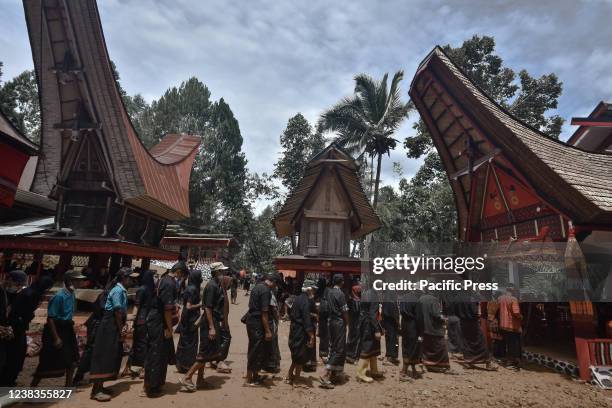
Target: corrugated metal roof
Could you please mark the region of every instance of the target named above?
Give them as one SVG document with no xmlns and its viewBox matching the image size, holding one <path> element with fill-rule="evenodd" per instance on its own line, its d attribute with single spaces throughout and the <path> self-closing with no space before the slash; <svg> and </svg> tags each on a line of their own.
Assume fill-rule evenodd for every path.
<svg viewBox="0 0 612 408">
<path fill-rule="evenodd" d="M 0 112 L 0 137 L 8 139 L 14 144 L 18 145 L 29 154 L 32 155 L 36 153 L 39 148 L 32 142 L 18 131 L 4 114 L 1 110 Z"/>
<path fill-rule="evenodd" d="M 22 236 L 44 231 L 54 227 L 54 217 L 40 217 L 38 218 L 31 218 L 7 223 L 0 225 L 0 236 Z"/>
</svg>

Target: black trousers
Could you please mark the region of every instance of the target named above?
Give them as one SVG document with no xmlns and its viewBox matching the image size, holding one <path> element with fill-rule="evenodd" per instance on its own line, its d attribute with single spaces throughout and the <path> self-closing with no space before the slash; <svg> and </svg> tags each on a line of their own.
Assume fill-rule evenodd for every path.
<svg viewBox="0 0 612 408">
<path fill-rule="evenodd" d="M 319 324 L 319 357 L 323 358 L 328 357 L 329 353 L 330 346 L 329 333 L 329 324 L 327 316 L 321 316 Z"/>
<path fill-rule="evenodd" d="M 504 340 L 506 352 L 506 358 L 507 358 L 516 362 L 519 362 L 522 356 L 522 344 L 521 333 L 514 332 L 503 330 L 501 332 Z"/>
<path fill-rule="evenodd" d="M 391 318 L 383 317 L 383 327 L 385 331 L 385 335 L 386 355 L 387 358 L 397 359 L 399 354 L 398 334 L 397 325 L 396 321 Z"/>
<path fill-rule="evenodd" d="M 12 387 L 16 385 L 16 381 L 19 374 L 22 371 L 26 355 L 27 347 L 27 338 L 25 330 L 20 330 L 13 327 L 14 338 L 6 342 L 6 359 L 4 368 L 0 374 L 0 386 L 7 387 Z"/>
<path fill-rule="evenodd" d="M 353 311 L 353 309 L 350 313 L 350 317 L 348 329 L 347 341 L 346 345 L 347 351 L 347 357 L 356 360 L 359 358 L 360 352 L 360 332 L 359 328 L 360 322 L 359 311 Z"/>
</svg>

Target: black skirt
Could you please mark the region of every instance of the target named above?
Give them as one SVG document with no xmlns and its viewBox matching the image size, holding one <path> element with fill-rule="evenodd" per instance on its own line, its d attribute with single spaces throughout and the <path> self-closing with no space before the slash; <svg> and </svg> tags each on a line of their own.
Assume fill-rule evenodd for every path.
<svg viewBox="0 0 612 408">
<path fill-rule="evenodd" d="M 421 342 L 418 341 L 418 329 L 416 320 L 411 320 L 403 317 L 402 322 L 402 328 L 401 332 L 402 338 L 402 358 L 404 363 L 412 365 L 421 363 L 422 361 Z"/>
<path fill-rule="evenodd" d="M 219 321 L 213 315 L 213 322 L 215 330 L 217 334 L 214 340 L 210 340 L 209 335 L 209 326 L 208 319 L 204 316 L 202 319 L 202 323 L 200 327 L 200 339 L 199 350 L 196 358 L 198 362 L 212 362 L 221 360 L 221 333 Z"/>
<path fill-rule="evenodd" d="M 72 320 L 68 321 L 54 319 L 56 331 L 62 342 L 62 347 L 58 350 L 54 345 L 54 339 L 48 323 L 44 327 L 42 339 L 42 346 L 39 357 L 39 364 L 33 377 L 44 378 L 63 377 L 67 370 L 76 367 L 79 360 L 79 355 L 76 336 L 74 330 L 74 324 Z"/>
<path fill-rule="evenodd" d="M 121 340 L 121 334 L 118 330 L 114 311 L 105 311 L 102 319 L 95 333 L 95 342 L 93 348 L 90 375 L 91 382 L 98 382 L 117 379 L 123 355 L 123 344 Z"/>
<path fill-rule="evenodd" d="M 346 326 L 343 319 L 335 318 L 330 318 L 328 326 L 329 328 L 329 339 L 330 351 L 328 360 L 326 366 L 326 368 L 332 371 L 343 371 L 346 357 Z"/>
<path fill-rule="evenodd" d="M 423 364 L 429 369 L 446 369 L 450 367 L 449 357 L 445 338 L 441 336 L 435 336 L 424 334 L 422 346 L 423 354 Z"/>
<path fill-rule="evenodd" d="M 295 322 L 291 322 L 289 334 L 288 344 L 291 354 L 292 363 L 298 365 L 305 365 L 310 359 L 308 344 L 308 335 L 303 325 Z"/>
<path fill-rule="evenodd" d="M 462 332 L 462 327 L 463 321 L 456 316 L 452 315 L 448 317 L 447 325 L 448 341 L 448 348 L 449 352 L 454 353 L 460 353 L 464 351 L 465 343 Z"/>
<path fill-rule="evenodd" d="M 198 328 L 193 326 L 191 327 L 182 327 L 180 330 L 180 335 L 176 350 L 176 367 L 178 371 L 182 373 L 187 372 L 196 361 L 196 357 L 198 352 L 198 343 L 199 337 Z"/>
<path fill-rule="evenodd" d="M 143 367 L 146 356 L 147 350 L 147 330 L 145 324 L 141 323 L 134 326 L 132 347 L 129 358 L 129 362 L 131 366 Z"/>
<path fill-rule="evenodd" d="M 157 389 L 165 384 L 168 365 L 174 365 L 176 360 L 175 355 L 173 338 L 164 338 L 164 329 L 163 314 L 156 310 L 152 310 L 147 317 L 146 323 L 147 331 L 147 352 L 144 364 L 145 374 L 144 383 L 146 391 L 151 391 Z"/>
<path fill-rule="evenodd" d="M 271 352 L 271 342 L 265 340 L 263 325 L 259 316 L 249 316 L 246 322 L 248 339 L 248 356 L 247 369 L 250 371 L 258 371 L 263 368 Z"/>
<path fill-rule="evenodd" d="M 231 333 L 228 327 L 222 327 L 219 332 L 220 342 L 220 354 L 219 361 L 223 361 L 227 358 L 232 338 Z"/>
<path fill-rule="evenodd" d="M 372 357 L 378 357 L 381 353 L 381 344 L 380 337 L 376 339 L 376 329 L 375 325 L 379 322 L 373 322 L 369 316 L 361 316 L 360 319 L 359 329 L 360 335 L 360 358 L 364 359 L 368 359 Z"/>
<path fill-rule="evenodd" d="M 461 319 L 461 331 L 463 336 L 464 344 L 463 350 L 464 362 L 471 364 L 486 363 L 489 361 L 489 354 L 486 342 L 479 323 L 479 319 L 473 319 L 467 320 Z"/>
</svg>

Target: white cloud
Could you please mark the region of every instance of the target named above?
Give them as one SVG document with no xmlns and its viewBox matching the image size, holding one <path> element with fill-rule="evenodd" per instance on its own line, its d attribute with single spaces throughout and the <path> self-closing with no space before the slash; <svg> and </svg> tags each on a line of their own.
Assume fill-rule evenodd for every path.
<svg viewBox="0 0 612 408">
<path fill-rule="evenodd" d="M 383 2 L 311 0 L 307 2 L 263 1 L 106 0 L 98 2 L 109 51 L 120 72 L 123 86 L 131 93 L 141 93 L 149 100 L 159 97 L 165 89 L 195 75 L 208 85 L 215 99 L 224 97 L 239 120 L 250 170 L 271 172 L 279 150 L 278 138 L 290 117 L 300 111 L 313 123 L 321 111 L 352 92 L 352 76 L 361 71 L 377 76 L 400 69 L 405 71 L 404 96 L 417 65 L 435 44 L 459 44 L 476 33 L 496 37 L 499 54 L 515 69 L 526 68 L 535 75 L 556 72 L 565 85 L 558 112 L 565 118 L 588 113 L 599 100 L 612 99 L 612 81 L 609 74 L 612 58 L 610 52 L 612 6 L 605 2 L 512 1 L 387 1 Z M 0 30 L 0 61 L 4 62 L 4 80 L 32 66 L 22 6 L 13 0 L 0 0 L 0 15 L 4 16 Z M 420 163 L 406 158 L 399 147 L 391 159 L 385 159 L 383 174 L 385 181 L 393 180 L 392 161 L 400 161 L 407 176 L 413 174 Z M 395 136 L 401 141 L 413 132 L 408 122 Z M 569 137 L 574 128 L 565 125 L 563 138 Z"/>
</svg>

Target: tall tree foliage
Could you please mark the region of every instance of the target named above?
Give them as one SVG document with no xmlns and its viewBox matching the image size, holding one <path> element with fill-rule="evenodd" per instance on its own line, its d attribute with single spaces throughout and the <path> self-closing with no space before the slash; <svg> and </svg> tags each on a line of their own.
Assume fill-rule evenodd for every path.
<svg viewBox="0 0 612 408">
<path fill-rule="evenodd" d="M 303 174 L 306 165 L 312 156 L 321 150 L 325 147 L 325 140 L 323 136 L 320 132 L 314 132 L 311 126 L 303 115 L 299 113 L 289 119 L 286 128 L 280 138 L 280 143 L 283 150 L 279 159 L 275 164 L 274 177 L 278 178 L 289 192 L 293 191 L 297 186 Z"/>
<path fill-rule="evenodd" d="M 4 83 L 0 83 L 0 108 L 2 111 L 16 127 L 19 131 L 35 143 L 39 143 L 41 128 L 38 89 L 35 75 L 33 70 L 27 70 L 12 79 Z M 0 80 L 2 75 L 1 66 L 0 62 Z"/>
<path fill-rule="evenodd" d="M 402 102 L 400 95 L 400 83 L 403 77 L 403 72 L 398 70 L 392 78 L 390 86 L 387 87 L 388 73 L 379 81 L 366 74 L 359 74 L 355 76 L 355 87 L 353 96 L 344 98 L 337 104 L 322 114 L 320 118 L 319 125 L 322 130 L 333 131 L 337 132 L 340 144 L 354 152 L 376 158 L 376 175 L 374 181 L 374 187 L 373 208 L 377 207 L 382 159 L 383 155 L 388 154 L 396 147 L 397 141 L 392 136 L 406 117 L 411 109 L 411 104 Z"/>
<path fill-rule="evenodd" d="M 564 119 L 557 115 L 547 115 L 548 111 L 557 107 L 558 99 L 562 91 L 562 84 L 554 73 L 535 78 L 525 70 L 519 71 L 518 76 L 514 70 L 505 66 L 501 57 L 495 53 L 495 42 L 492 37 L 475 35 L 456 49 L 447 44 L 443 49 L 454 62 L 482 89 L 494 100 L 519 119 L 543 132 L 552 138 L 558 139 Z M 404 143 L 409 158 L 424 158 L 424 163 L 410 182 L 404 184 L 403 193 L 410 197 L 419 197 L 424 202 L 429 202 L 439 217 L 431 217 L 426 208 L 417 206 L 409 207 L 407 216 L 422 220 L 432 228 L 432 233 L 421 232 L 424 238 L 456 236 L 456 220 L 454 203 L 451 189 L 446 177 L 442 163 L 434 147 L 429 133 L 423 121 L 419 120 L 414 124 L 415 136 L 406 137 Z"/>
</svg>

